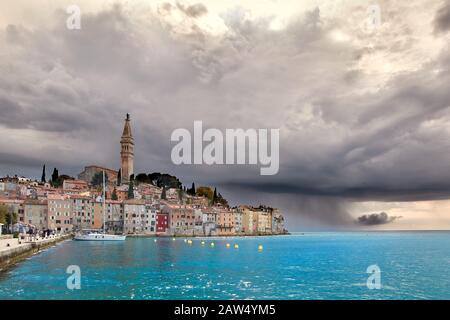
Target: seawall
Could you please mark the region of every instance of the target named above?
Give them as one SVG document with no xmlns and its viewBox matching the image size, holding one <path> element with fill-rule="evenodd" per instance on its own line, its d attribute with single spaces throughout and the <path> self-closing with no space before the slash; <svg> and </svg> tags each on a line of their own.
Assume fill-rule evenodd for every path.
<svg viewBox="0 0 450 320">
<path fill-rule="evenodd" d="M 74 236 L 70 235 L 65 235 L 47 239 L 42 239 L 38 241 L 30 242 L 24 242 L 20 243 L 18 239 L 11 239 L 12 241 L 16 241 L 16 244 L 10 242 L 10 247 L 4 247 L 0 248 L 0 272 L 4 270 L 26 258 L 44 249 L 57 244 L 62 241 L 72 238 Z"/>
</svg>

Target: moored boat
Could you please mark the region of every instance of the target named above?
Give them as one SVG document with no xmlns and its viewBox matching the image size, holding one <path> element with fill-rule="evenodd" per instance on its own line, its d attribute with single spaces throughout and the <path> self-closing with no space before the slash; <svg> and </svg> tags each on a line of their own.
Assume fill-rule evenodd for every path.
<svg viewBox="0 0 450 320">
<path fill-rule="evenodd" d="M 102 231 L 90 229 L 85 229 L 75 235 L 74 240 L 83 241 L 122 241 L 126 240 L 126 235 L 121 235 L 107 234 L 105 226 L 105 200 L 106 196 L 105 191 L 105 173 L 103 170 L 103 195 L 102 199 L 103 205 L 103 227 Z"/>
</svg>

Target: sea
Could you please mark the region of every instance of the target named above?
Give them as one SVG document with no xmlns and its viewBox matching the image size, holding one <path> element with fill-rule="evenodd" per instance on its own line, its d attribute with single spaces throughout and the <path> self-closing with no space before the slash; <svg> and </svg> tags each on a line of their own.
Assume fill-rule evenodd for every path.
<svg viewBox="0 0 450 320">
<path fill-rule="evenodd" d="M 67 240 L 36 254 L 0 273 L 0 299 L 193 299 L 301 299 L 450 299 L 450 232 L 439 231 L 405 232 L 307 232 L 281 236 L 209 238 L 129 238 L 122 242 L 96 242 Z"/>
</svg>

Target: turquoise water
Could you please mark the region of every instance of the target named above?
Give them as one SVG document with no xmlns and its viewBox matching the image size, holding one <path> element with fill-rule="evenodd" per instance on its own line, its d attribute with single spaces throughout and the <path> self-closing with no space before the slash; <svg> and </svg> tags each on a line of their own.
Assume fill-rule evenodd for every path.
<svg viewBox="0 0 450 320">
<path fill-rule="evenodd" d="M 150 238 L 131 238 L 123 242 L 78 242 L 69 240 L 33 256 L 9 270 L 0 274 L 0 299 L 450 299 L 450 232 L 351 232 L 347 233 L 309 233 L 286 236 L 266 237 L 205 239 L 205 246 L 201 246 L 200 239 L 194 239 L 191 246 L 179 238 L 175 241 L 159 238 L 157 242 Z M 81 270 L 81 290 L 68 290 L 66 284 L 67 276 L 66 269 L 69 265 L 78 265 Z M 369 290 L 366 285 L 368 275 L 365 269 L 376 263 L 381 269 L 381 290 Z M 263 245 L 263 252 L 258 252 L 258 245 Z M 210 241 L 215 241 L 215 248 L 209 245 Z M 238 244 L 240 249 L 234 249 L 233 244 Z M 226 248 L 226 243 L 230 243 L 232 248 Z"/>
</svg>

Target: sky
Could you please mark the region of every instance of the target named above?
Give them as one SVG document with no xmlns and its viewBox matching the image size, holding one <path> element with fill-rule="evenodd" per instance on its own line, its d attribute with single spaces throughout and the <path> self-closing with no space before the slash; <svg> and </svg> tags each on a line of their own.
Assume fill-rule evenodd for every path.
<svg viewBox="0 0 450 320">
<path fill-rule="evenodd" d="M 383 1 L 347 0 L 325 1 L 252 0 L 242 1 L 112 1 L 2 0 L 0 4 L 0 166 L 0 176 L 16 174 L 39 178 L 44 163 L 51 170 L 56 167 L 63 173 L 75 176 L 87 165 L 94 164 L 119 169 L 119 142 L 125 114 L 130 112 L 135 143 L 135 172 L 166 172 L 176 175 L 185 185 L 214 185 L 232 205 L 241 203 L 270 205 L 281 208 L 291 231 L 318 230 L 450 229 L 450 2 L 438 0 Z M 201 120 L 205 128 L 230 129 L 271 128 L 280 130 L 280 170 L 275 176 L 261 176 L 256 165 L 174 165 L 171 160 L 171 133 L 180 127 L 192 131 L 194 120 Z M 74 4 L 81 9 L 81 30 L 67 29 L 67 8 Z"/>
</svg>

